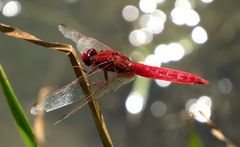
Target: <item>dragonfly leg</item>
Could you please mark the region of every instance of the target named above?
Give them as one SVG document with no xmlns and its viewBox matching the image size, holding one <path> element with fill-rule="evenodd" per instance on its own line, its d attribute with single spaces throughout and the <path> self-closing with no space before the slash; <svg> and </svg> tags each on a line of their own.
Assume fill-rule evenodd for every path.
<svg viewBox="0 0 240 147">
<path fill-rule="evenodd" d="M 90 74 L 97 70 L 99 66 L 91 66 L 91 70 L 87 73 Z"/>
<path fill-rule="evenodd" d="M 105 69 L 111 66 L 113 64 L 111 62 L 107 61 L 105 62 L 104 62 L 95 66 L 92 66 L 91 69 L 88 74 L 90 74 L 97 70 L 99 68 L 100 70 L 100 68 L 104 70 Z M 103 68 L 101 68 L 101 66 L 106 66 Z"/>
<path fill-rule="evenodd" d="M 107 85 L 109 81 L 107 80 L 109 80 L 107 71 L 104 70 L 104 79 L 106 80 L 103 81 L 103 85 Z"/>
<path fill-rule="evenodd" d="M 107 71 L 104 71 L 104 76 L 106 83 L 108 80 L 108 76 Z"/>
</svg>

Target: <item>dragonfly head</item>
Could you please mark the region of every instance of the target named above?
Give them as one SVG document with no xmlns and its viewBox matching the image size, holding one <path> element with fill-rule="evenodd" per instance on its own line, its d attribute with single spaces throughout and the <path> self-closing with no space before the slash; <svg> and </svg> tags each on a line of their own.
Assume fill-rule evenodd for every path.
<svg viewBox="0 0 240 147">
<path fill-rule="evenodd" d="M 81 56 L 82 60 L 83 61 L 85 65 L 90 66 L 92 63 L 92 57 L 96 55 L 97 55 L 97 53 L 96 49 L 92 48 L 84 51 L 83 51 Z"/>
</svg>

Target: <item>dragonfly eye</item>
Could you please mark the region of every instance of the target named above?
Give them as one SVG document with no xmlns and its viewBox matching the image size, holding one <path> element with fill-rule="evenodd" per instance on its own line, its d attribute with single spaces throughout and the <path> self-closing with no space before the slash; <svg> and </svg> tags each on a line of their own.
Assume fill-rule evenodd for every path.
<svg viewBox="0 0 240 147">
<path fill-rule="evenodd" d="M 97 53 L 96 49 L 92 48 L 90 49 L 89 49 L 85 51 L 83 51 L 81 57 L 85 65 L 90 66 L 92 63 L 92 56 L 98 55 L 97 54 Z"/>
</svg>

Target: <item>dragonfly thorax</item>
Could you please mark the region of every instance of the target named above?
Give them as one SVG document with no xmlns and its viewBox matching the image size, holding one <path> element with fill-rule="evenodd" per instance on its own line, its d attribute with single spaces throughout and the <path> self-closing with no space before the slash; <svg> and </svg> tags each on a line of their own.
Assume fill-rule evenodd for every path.
<svg viewBox="0 0 240 147">
<path fill-rule="evenodd" d="M 85 65 L 90 66 L 92 67 L 90 68 L 95 68 L 97 67 L 106 71 L 119 72 L 129 72 L 129 68 L 128 68 L 130 61 L 128 57 L 123 54 L 119 52 L 117 52 L 111 49 L 109 50 L 103 50 L 97 51 L 96 49 L 92 48 L 82 52 L 81 58 Z"/>
</svg>

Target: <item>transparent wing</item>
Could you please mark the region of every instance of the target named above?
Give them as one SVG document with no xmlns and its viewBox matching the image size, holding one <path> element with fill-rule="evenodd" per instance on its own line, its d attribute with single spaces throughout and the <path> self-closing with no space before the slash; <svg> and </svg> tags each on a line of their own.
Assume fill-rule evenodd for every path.
<svg viewBox="0 0 240 147">
<path fill-rule="evenodd" d="M 91 49 L 89 48 L 94 48 L 99 51 L 102 50 L 108 50 L 112 48 L 104 44 L 93 38 L 89 37 L 86 36 L 81 34 L 81 33 L 74 29 L 67 26 L 67 25 L 62 24 L 58 26 L 58 27 L 61 33 L 67 38 L 72 40 L 76 43 L 78 51 L 81 53 L 84 50 Z"/>
<path fill-rule="evenodd" d="M 67 85 L 52 93 L 51 95 L 47 96 L 43 102 L 38 102 L 31 108 L 31 112 L 32 114 L 36 114 L 40 111 L 44 111 L 48 112 L 65 106 L 73 103 L 80 100 L 86 101 L 87 102 L 82 105 L 84 105 L 91 99 L 87 99 L 92 96 L 91 95 L 87 95 L 86 97 L 79 83 L 84 78 L 80 77 L 71 83 Z M 109 78 L 107 82 L 104 79 L 104 75 L 103 71 L 100 69 L 95 72 L 91 74 L 87 77 L 90 82 L 90 88 L 92 92 L 92 95 L 97 96 L 95 97 L 100 97 L 107 92 L 111 91 L 112 90 L 116 90 L 122 86 L 122 85 L 127 83 L 133 80 L 133 75 L 130 73 L 120 73 L 122 74 L 109 72 L 108 75 Z"/>
<path fill-rule="evenodd" d="M 99 97 L 103 95 L 103 94 L 112 90 L 115 90 L 119 88 L 124 84 L 129 82 L 134 79 L 133 78 L 133 74 L 129 73 L 118 73 L 108 72 L 108 79 L 109 80 L 105 81 L 104 76 L 104 72 L 100 69 L 99 69 L 87 76 L 90 83 L 89 84 L 91 92 L 92 90 L 92 95 L 90 95 L 85 95 L 79 83 L 84 79 L 81 77 L 77 79 L 71 83 L 56 91 L 50 95 L 46 97 L 44 101 L 40 102 L 38 102 L 31 108 L 31 112 L 32 114 L 36 114 L 40 111 L 44 111 L 48 112 L 65 106 L 73 103 L 77 101 L 81 104 L 82 102 L 82 105 L 86 104 L 90 99 L 93 94 L 94 96 Z M 80 52 L 83 50 L 89 49 L 90 48 L 94 48 L 98 50 L 106 50 L 111 48 L 103 44 L 96 40 L 97 39 L 87 37 L 83 35 L 77 31 L 64 25 L 59 25 L 59 30 L 63 33 L 65 37 L 70 39 L 77 43 L 77 46 Z"/>
</svg>

